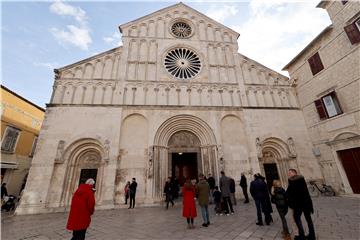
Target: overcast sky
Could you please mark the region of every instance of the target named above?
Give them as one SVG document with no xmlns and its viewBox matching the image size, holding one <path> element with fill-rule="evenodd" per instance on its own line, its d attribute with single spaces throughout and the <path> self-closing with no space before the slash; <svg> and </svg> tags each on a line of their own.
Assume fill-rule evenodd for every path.
<svg viewBox="0 0 360 240">
<path fill-rule="evenodd" d="M 176 1 L 158 1 L 133 2 L 115 1 L 106 2 L 86 1 L 16 2 L 4 1 L 1 7 L 1 41 L 1 78 L 2 84 L 31 101 L 42 107 L 50 100 L 54 78 L 53 70 L 121 45 L 121 36 L 118 30 L 119 25 L 130 21 L 176 3 Z M 238 41 L 239 47 L 239 52 L 285 75 L 288 74 L 280 70 L 331 22 L 325 10 L 315 7 L 320 1 L 311 1 L 253 0 L 251 1 L 236 1 L 230 2 L 182 1 L 186 4 L 240 33 Z"/>
</svg>

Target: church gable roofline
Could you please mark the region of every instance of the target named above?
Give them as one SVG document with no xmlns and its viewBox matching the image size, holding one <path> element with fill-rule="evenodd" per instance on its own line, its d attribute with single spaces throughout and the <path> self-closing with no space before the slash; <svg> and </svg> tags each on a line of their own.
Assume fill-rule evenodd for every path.
<svg viewBox="0 0 360 240">
<path fill-rule="evenodd" d="M 256 65 L 260 66 L 261 68 L 265 69 L 270 72 L 274 74 L 275 75 L 277 75 L 287 80 L 288 80 L 290 79 L 286 76 L 266 66 L 246 56 L 240 53 L 238 53 L 240 57 L 241 57 L 246 60 L 255 64 Z"/>
<path fill-rule="evenodd" d="M 91 61 L 95 59 L 100 58 L 106 55 L 113 53 L 117 51 L 121 51 L 122 47 L 123 46 L 119 46 L 119 47 L 114 48 L 98 54 L 92 56 L 79 61 L 68 65 L 66 65 L 60 68 L 54 69 L 54 72 L 57 73 L 57 72 L 67 70 L 67 69 L 75 67 L 75 66 L 83 64 Z"/>
<path fill-rule="evenodd" d="M 163 13 L 170 10 L 175 8 L 179 6 L 182 6 L 189 9 L 189 10 L 193 11 L 208 20 L 217 24 L 226 29 L 237 36 L 238 39 L 240 35 L 240 34 L 232 29 L 218 22 L 202 13 L 191 7 L 181 2 L 178 3 L 173 5 L 171 5 L 169 6 L 141 17 L 129 22 L 119 25 L 119 29 L 121 33 L 123 33 L 122 29 L 130 25 L 147 19 L 154 15 Z"/>
</svg>

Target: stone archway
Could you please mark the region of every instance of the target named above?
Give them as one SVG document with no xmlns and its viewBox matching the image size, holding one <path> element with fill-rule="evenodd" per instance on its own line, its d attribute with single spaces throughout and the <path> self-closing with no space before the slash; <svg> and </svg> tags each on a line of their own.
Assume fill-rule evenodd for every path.
<svg viewBox="0 0 360 240">
<path fill-rule="evenodd" d="M 97 204 L 101 204 L 102 180 L 103 182 L 104 167 L 105 161 L 103 161 L 104 157 L 104 150 L 101 144 L 97 140 L 93 139 L 82 139 L 70 145 L 66 150 L 64 156 L 66 163 L 65 177 L 62 191 L 61 198 L 60 206 L 66 207 L 70 205 L 72 195 L 78 187 L 81 175 L 82 175 L 82 170 L 96 170 L 96 190 L 95 196 Z"/>
<path fill-rule="evenodd" d="M 298 169 L 296 158 L 296 154 L 294 149 L 290 149 L 289 145 L 282 140 L 274 137 L 269 137 L 271 138 L 267 138 L 261 142 L 261 152 L 259 158 L 260 169 L 263 175 L 267 178 L 268 186 L 272 185 L 272 180 L 278 178 L 281 182 L 283 186 L 287 186 L 287 172 L 289 168 L 294 168 Z M 293 144 L 292 137 L 287 141 Z"/>
<path fill-rule="evenodd" d="M 188 144 L 192 144 L 198 149 L 199 155 L 198 160 L 199 164 L 198 169 L 205 173 L 212 173 L 216 179 L 219 174 L 218 170 L 219 168 L 217 158 L 217 151 L 216 140 L 213 132 L 207 123 L 200 118 L 190 115 L 177 115 L 166 120 L 159 128 L 156 133 L 154 140 L 154 146 L 151 147 L 153 159 L 150 172 L 148 175 L 153 177 L 152 186 L 152 197 L 155 201 L 162 199 L 162 188 L 168 176 L 171 176 L 171 167 L 169 163 L 171 151 L 176 151 L 176 146 L 182 143 Z"/>
</svg>

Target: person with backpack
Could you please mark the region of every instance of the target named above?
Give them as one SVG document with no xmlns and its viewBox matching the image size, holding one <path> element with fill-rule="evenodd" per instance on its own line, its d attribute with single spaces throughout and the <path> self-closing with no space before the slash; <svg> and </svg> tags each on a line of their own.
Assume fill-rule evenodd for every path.
<svg viewBox="0 0 360 240">
<path fill-rule="evenodd" d="M 289 240 L 291 239 L 288 226 L 287 224 L 286 215 L 288 211 L 287 194 L 283 187 L 282 189 L 281 183 L 278 179 L 273 181 L 273 186 L 271 192 L 271 202 L 276 205 L 277 210 L 279 214 L 282 224 L 283 229 L 282 234 L 285 240 Z"/>
</svg>

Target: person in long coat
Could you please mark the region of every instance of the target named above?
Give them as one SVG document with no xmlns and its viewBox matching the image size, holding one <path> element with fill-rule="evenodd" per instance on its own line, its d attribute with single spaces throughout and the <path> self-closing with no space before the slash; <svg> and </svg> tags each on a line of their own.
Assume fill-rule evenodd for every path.
<svg viewBox="0 0 360 240">
<path fill-rule="evenodd" d="M 230 188 L 230 178 L 225 175 L 224 171 L 221 171 L 221 176 L 219 181 L 220 185 L 220 189 L 221 191 L 222 197 L 224 204 L 224 210 L 226 215 L 229 215 L 229 206 L 230 208 L 231 214 L 234 214 L 234 212 L 232 204 L 230 198 L 230 193 L 231 195 Z"/>
<path fill-rule="evenodd" d="M 283 234 L 285 240 L 291 239 L 290 236 L 289 229 L 287 224 L 286 215 L 288 211 L 288 207 L 286 191 L 282 188 L 280 180 L 274 180 L 273 182 L 273 186 L 271 192 L 271 202 L 275 204 L 281 220 L 282 222 L 283 230 L 282 234 Z"/>
<path fill-rule="evenodd" d="M 254 175 L 255 180 L 251 182 L 250 187 L 250 192 L 255 201 L 257 211 L 257 215 L 258 221 L 255 225 L 263 225 L 262 216 L 262 212 L 264 213 L 265 217 L 265 221 L 268 226 L 273 220 L 271 214 L 273 211 L 272 210 L 269 193 L 267 186 L 267 185 L 264 180 L 265 178 L 258 173 Z"/>
<path fill-rule="evenodd" d="M 203 227 L 207 227 L 210 225 L 208 208 L 209 202 L 209 196 L 210 188 L 208 183 L 203 174 L 199 174 L 199 182 L 196 187 L 197 192 L 198 196 L 198 203 L 200 207 L 204 223 L 202 225 Z"/>
<path fill-rule="evenodd" d="M 240 185 L 242 189 L 245 199 L 244 203 L 249 203 L 249 200 L 247 190 L 247 180 L 244 174 L 245 173 L 241 173 Z"/>
<path fill-rule="evenodd" d="M 311 216 L 314 212 L 313 204 L 304 178 L 302 175 L 298 175 L 296 169 L 289 169 L 288 174 L 289 179 L 289 184 L 286 193 L 288 197 L 288 204 L 291 209 L 293 209 L 293 217 L 298 229 L 299 235 L 294 238 L 296 240 L 305 240 L 303 239 L 315 240 L 316 238 L 315 231 Z M 308 226 L 309 232 L 309 236 L 305 237 L 304 229 L 301 220 L 301 216 L 303 212 Z"/>
<path fill-rule="evenodd" d="M 195 186 L 191 183 L 190 179 L 187 179 L 182 189 L 183 199 L 183 215 L 187 220 L 189 230 L 190 228 L 194 228 L 194 218 L 197 217 L 197 214 L 195 202 L 196 190 Z"/>
<path fill-rule="evenodd" d="M 67 229 L 73 231 L 73 236 L 71 240 L 84 240 L 85 238 L 86 231 L 90 224 L 91 220 L 91 216 L 94 212 L 95 201 L 94 194 L 94 189 L 93 189 L 95 182 L 94 180 L 90 178 L 86 182 L 85 184 L 81 184 L 74 194 L 72 198 L 71 206 L 67 224 Z"/>
</svg>

